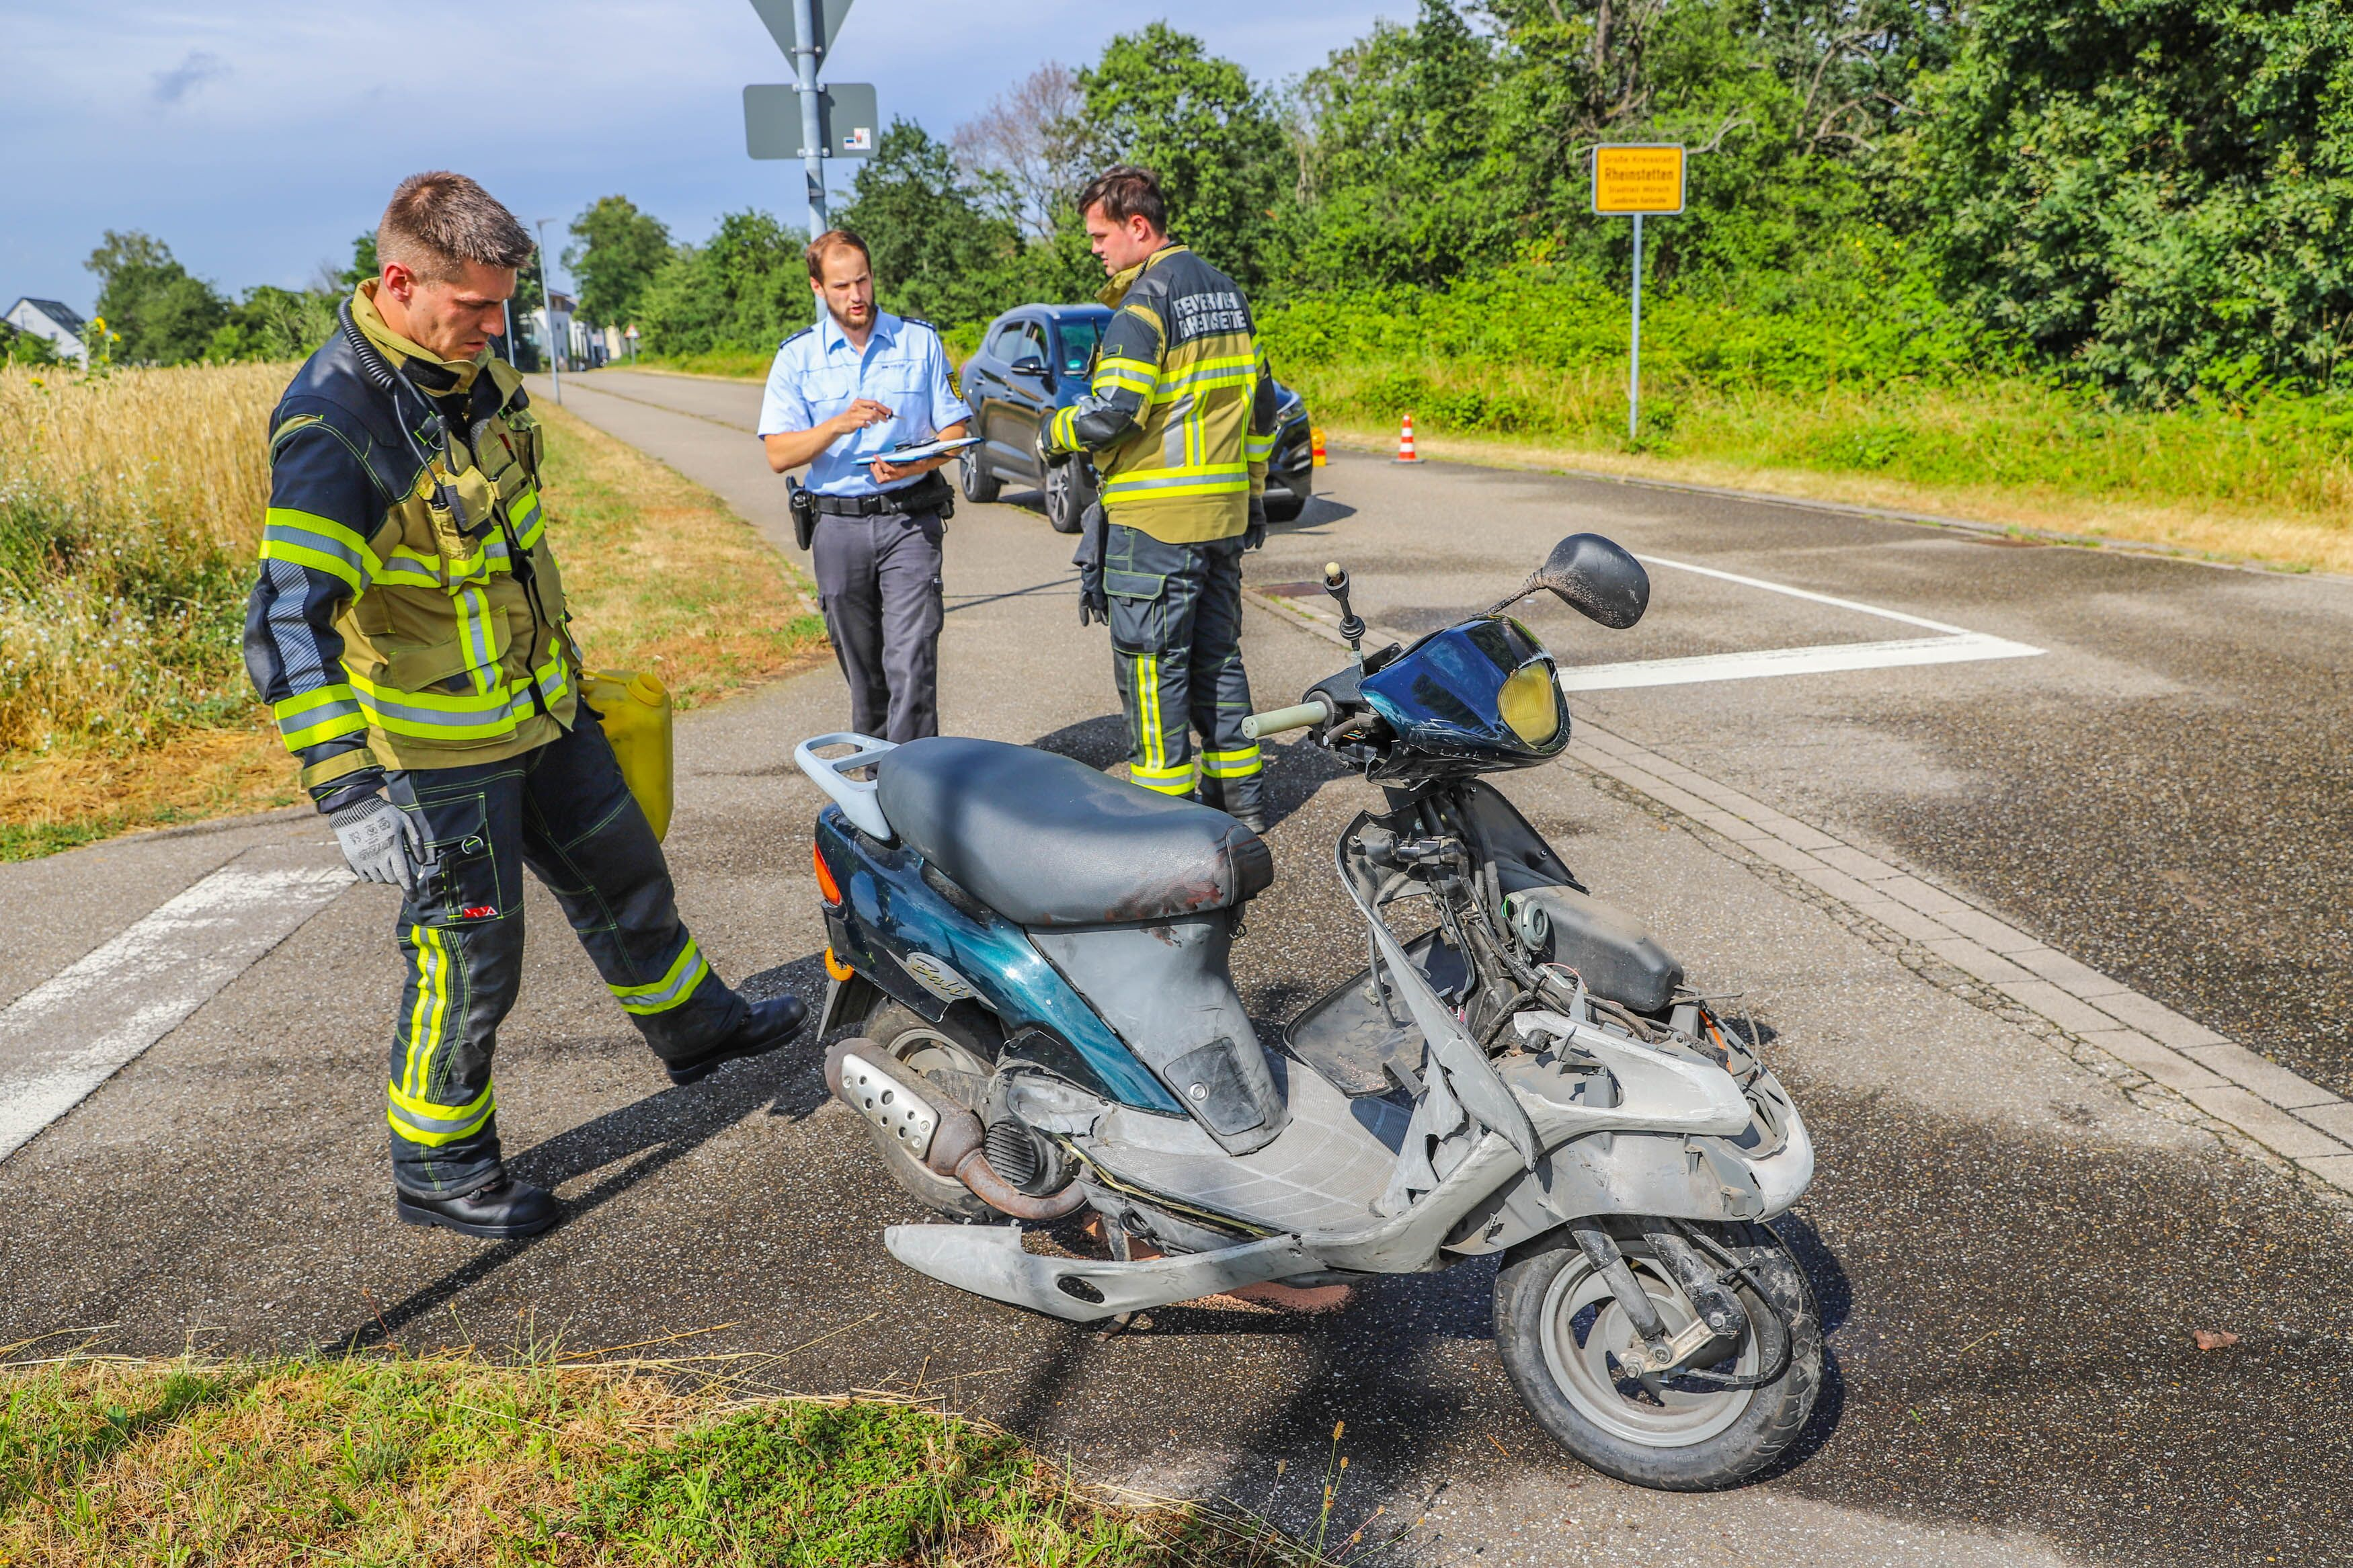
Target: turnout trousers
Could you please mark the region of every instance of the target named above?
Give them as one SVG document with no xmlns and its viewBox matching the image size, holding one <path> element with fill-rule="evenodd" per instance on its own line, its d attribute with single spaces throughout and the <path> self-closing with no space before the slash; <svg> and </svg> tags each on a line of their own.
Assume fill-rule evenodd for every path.
<svg viewBox="0 0 2353 1568">
<path fill-rule="evenodd" d="M 396 933 L 407 970 L 394 1031 L 388 1114 L 395 1184 L 419 1196 L 466 1193 L 497 1178 L 501 1168 L 492 1077 L 497 1032 L 517 996 L 525 944 L 522 872 L 527 868 L 554 895 L 606 984 L 658 1057 L 671 1060 L 702 1054 L 742 1025 L 749 1008 L 712 971 L 678 916 L 663 851 L 627 785 L 596 714 L 581 702 L 575 727 L 554 742 L 496 763 L 389 773 L 389 796 L 417 821 L 437 872 L 404 900 Z"/>
<path fill-rule="evenodd" d="M 937 734 L 937 646 L 943 620 L 943 523 L 935 513 L 879 513 L 870 517 L 821 514 L 815 528 L 811 550 L 825 625 L 851 697 L 851 730 L 897 742 Z"/>
<path fill-rule="evenodd" d="M 1231 812 L 1262 810 L 1261 747 L 1241 732 L 1252 703 L 1240 647 L 1241 537 L 1185 545 L 1166 543 L 1141 531 L 1113 522 L 1105 531 L 1103 576 L 1117 681 L 1131 736 L 1130 776 L 1137 784 L 1175 796 L 1198 791 L 1203 803 Z M 1197 760 L 1190 731 L 1198 731 L 1202 744 Z"/>
</svg>

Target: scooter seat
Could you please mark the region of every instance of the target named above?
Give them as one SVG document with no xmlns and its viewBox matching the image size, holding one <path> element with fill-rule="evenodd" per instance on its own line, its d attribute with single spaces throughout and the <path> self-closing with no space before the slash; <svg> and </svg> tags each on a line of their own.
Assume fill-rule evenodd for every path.
<svg viewBox="0 0 2353 1568">
<path fill-rule="evenodd" d="M 877 764 L 879 805 L 895 833 L 957 885 L 1019 925 L 1045 927 L 1096 926 L 1169 919 L 1240 905 L 1271 883 L 1271 856 L 1261 839 L 1225 812 L 1155 794 L 1060 755 L 1027 747 L 970 738 L 933 737 L 906 742 L 881 755 Z"/>
</svg>

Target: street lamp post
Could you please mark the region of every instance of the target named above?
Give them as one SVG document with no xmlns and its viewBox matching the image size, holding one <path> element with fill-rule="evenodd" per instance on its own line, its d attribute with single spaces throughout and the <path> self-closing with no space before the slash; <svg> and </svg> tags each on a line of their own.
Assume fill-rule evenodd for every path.
<svg viewBox="0 0 2353 1568">
<path fill-rule="evenodd" d="M 544 228 L 548 219 L 543 218 L 535 221 L 539 235 L 539 260 L 543 289 L 543 310 L 547 331 L 551 374 L 553 378 L 555 401 L 560 405 L 562 402 L 560 363 L 562 353 L 557 345 L 552 287 L 546 264 Z"/>
</svg>

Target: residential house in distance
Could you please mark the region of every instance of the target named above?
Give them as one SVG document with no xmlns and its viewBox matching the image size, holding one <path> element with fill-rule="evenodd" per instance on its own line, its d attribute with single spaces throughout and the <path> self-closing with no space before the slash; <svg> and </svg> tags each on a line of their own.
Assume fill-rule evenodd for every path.
<svg viewBox="0 0 2353 1568">
<path fill-rule="evenodd" d="M 0 318 L 19 330 L 50 341 L 59 357 L 75 359 L 87 363 L 88 349 L 84 337 L 88 322 L 78 313 L 57 300 L 21 297 Z"/>
</svg>

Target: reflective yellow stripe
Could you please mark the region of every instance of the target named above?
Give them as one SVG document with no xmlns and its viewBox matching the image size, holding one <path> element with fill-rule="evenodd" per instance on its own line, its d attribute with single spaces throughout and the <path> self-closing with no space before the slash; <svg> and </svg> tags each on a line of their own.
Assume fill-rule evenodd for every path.
<svg viewBox="0 0 2353 1568">
<path fill-rule="evenodd" d="M 294 509 L 272 507 L 266 509 L 261 559 L 287 561 L 332 574 L 357 592 L 364 590 L 382 563 L 356 531 L 329 518 Z"/>
<path fill-rule="evenodd" d="M 1157 385 L 1159 366 L 1152 363 L 1122 357 L 1098 361 L 1091 390 L 1099 395 L 1112 389 L 1123 389 L 1134 392 L 1149 399 L 1154 395 Z"/>
<path fill-rule="evenodd" d="M 1224 752 L 1204 751 L 1201 760 L 1203 771 L 1207 776 L 1219 779 L 1243 776 L 1261 771 L 1263 766 L 1262 755 L 1259 745 L 1254 742 L 1246 748 Z"/>
<path fill-rule="evenodd" d="M 694 941 L 691 937 L 660 981 L 647 984 L 607 986 L 627 1012 L 644 1016 L 673 1009 L 690 999 L 710 971 Z"/>
<path fill-rule="evenodd" d="M 1172 767 L 1155 769 L 1131 766 L 1130 776 L 1132 782 L 1145 788 L 1168 795 L 1182 795 L 1190 791 L 1196 784 L 1196 769 L 1191 761 Z"/>
<path fill-rule="evenodd" d="M 1166 766 L 1164 737 L 1161 730 L 1156 655 L 1140 656 L 1138 666 L 1140 724 L 1143 730 L 1143 749 L 1147 768 L 1158 772 Z"/>
<path fill-rule="evenodd" d="M 397 1085 L 388 1085 L 387 1121 L 394 1132 L 406 1141 L 432 1148 L 478 1133 L 495 1112 L 493 1087 L 487 1085 L 480 1095 L 465 1106 L 444 1106 L 404 1093 Z"/>
<path fill-rule="evenodd" d="M 363 731 L 367 724 L 350 685 L 339 683 L 315 689 L 272 704 L 272 712 L 285 744 L 293 752 L 332 739 Z"/>
<path fill-rule="evenodd" d="M 396 1084 L 387 1084 L 388 1098 L 395 1107 L 418 1118 L 443 1121 L 460 1121 L 472 1117 L 491 1107 L 494 1101 L 494 1090 L 489 1084 L 470 1101 L 463 1105 L 443 1105 L 405 1091 Z"/>
<path fill-rule="evenodd" d="M 411 928 L 412 941 L 417 948 L 418 976 L 417 1001 L 413 1009 L 405 1059 L 405 1075 L 409 1093 L 422 1093 L 427 1086 L 430 1059 L 438 1046 L 448 1011 L 449 958 L 440 933 L 431 926 L 417 925 Z"/>
<path fill-rule="evenodd" d="M 391 555 L 384 561 L 374 580 L 379 584 L 439 588 L 444 586 L 438 558 L 427 557 L 406 546 L 396 546 Z"/>
</svg>

